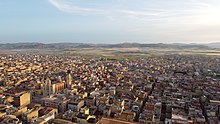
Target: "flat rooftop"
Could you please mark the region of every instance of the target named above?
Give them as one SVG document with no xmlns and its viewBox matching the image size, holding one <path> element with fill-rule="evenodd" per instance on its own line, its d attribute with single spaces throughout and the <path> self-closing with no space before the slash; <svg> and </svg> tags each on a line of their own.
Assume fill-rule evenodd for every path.
<svg viewBox="0 0 220 124">
<path fill-rule="evenodd" d="M 130 122 L 119 120 L 107 118 L 102 118 L 101 120 L 96 123 L 99 124 L 135 124 L 137 123 Z"/>
</svg>

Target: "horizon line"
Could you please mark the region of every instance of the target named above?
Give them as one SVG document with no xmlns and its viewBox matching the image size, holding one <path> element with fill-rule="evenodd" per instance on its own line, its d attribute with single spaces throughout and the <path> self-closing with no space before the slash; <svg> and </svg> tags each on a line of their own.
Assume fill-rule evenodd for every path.
<svg viewBox="0 0 220 124">
<path fill-rule="evenodd" d="M 220 43 L 220 41 L 213 41 L 205 43 L 206 42 L 167 42 L 169 43 L 165 42 L 146 42 L 148 43 L 141 42 L 135 41 L 137 42 L 133 41 L 117 42 L 109 43 L 99 42 L 101 43 L 97 42 L 99 43 L 85 42 L 81 42 L 67 41 L 63 41 L 51 42 L 35 41 L 24 41 L 8 42 L 1 42 L 0 40 L 0 44 L 17 44 L 22 43 L 20 44 L 25 43 L 32 43 L 47 44 L 69 44 L 67 43 L 74 44 L 94 44 L 92 45 L 104 44 L 108 45 L 109 44 L 127 44 L 125 43 L 132 44 L 205 44 Z"/>
</svg>

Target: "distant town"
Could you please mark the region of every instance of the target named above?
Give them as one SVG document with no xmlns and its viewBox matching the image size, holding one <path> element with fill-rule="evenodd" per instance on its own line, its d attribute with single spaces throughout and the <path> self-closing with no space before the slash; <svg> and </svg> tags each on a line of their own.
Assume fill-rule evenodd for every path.
<svg viewBox="0 0 220 124">
<path fill-rule="evenodd" d="M 101 55 L 87 56 L 83 56 L 86 54 L 72 54 L 73 50 L 56 51 L 55 53 L 38 50 L 38 52 L 22 51 L 13 51 L 0 52 L 0 124 L 72 124 L 76 123 L 83 124 L 219 124 L 220 116 L 220 55 L 215 55 L 197 54 L 189 53 L 198 48 L 194 46 L 186 53 L 160 54 L 156 54 L 145 53 L 143 56 L 143 51 L 137 50 L 141 53 L 133 52 L 125 53 L 121 51 L 120 56 Z M 205 46 L 199 53 L 202 51 L 207 51 Z M 83 49 L 78 50 L 82 52 Z"/>
</svg>

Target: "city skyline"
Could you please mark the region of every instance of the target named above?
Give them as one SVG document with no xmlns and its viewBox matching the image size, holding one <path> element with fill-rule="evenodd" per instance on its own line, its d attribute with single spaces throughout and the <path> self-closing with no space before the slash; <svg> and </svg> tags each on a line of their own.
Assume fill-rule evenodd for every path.
<svg viewBox="0 0 220 124">
<path fill-rule="evenodd" d="M 1 18 L 0 22 L 1 26 L 0 33 L 0 43 L 25 42 L 43 42 L 47 43 L 58 42 L 93 43 L 117 43 L 128 42 L 151 43 L 175 43 L 173 42 L 182 43 L 204 43 L 220 41 L 220 37 L 218 34 L 220 31 L 220 9 L 217 7 L 220 5 L 220 1 L 216 0 L 187 0 L 183 1 L 177 0 L 169 0 L 165 1 L 161 0 L 155 1 L 151 0 L 147 1 L 143 0 L 118 0 L 106 1 L 96 0 L 92 1 L 82 0 L 42 0 L 38 1 L 30 0 L 17 0 L 13 1 L 4 1 L 0 2 L 0 16 Z"/>
</svg>

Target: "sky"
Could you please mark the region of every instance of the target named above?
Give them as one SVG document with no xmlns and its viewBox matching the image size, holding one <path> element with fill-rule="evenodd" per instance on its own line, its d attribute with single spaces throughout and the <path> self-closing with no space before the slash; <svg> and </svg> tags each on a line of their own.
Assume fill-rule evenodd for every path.
<svg viewBox="0 0 220 124">
<path fill-rule="evenodd" d="M 117 43 L 128 42 L 151 43 L 203 43 L 216 42 L 220 41 L 220 0 L 0 0 L 0 43 L 29 42 L 38 42 L 45 43 L 64 42 L 87 43 Z"/>
</svg>

